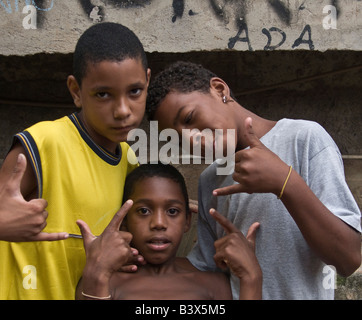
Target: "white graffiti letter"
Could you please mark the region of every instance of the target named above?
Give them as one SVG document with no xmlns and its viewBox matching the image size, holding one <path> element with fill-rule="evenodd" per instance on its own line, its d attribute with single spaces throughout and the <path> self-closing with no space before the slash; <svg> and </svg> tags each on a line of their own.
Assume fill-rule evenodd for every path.
<svg viewBox="0 0 362 320">
<path fill-rule="evenodd" d="M 23 25 L 24 29 L 37 29 L 37 12 L 36 8 L 32 5 L 26 5 L 23 9 L 23 11 L 22 11 L 24 14 L 29 13 L 23 20 Z"/>
<path fill-rule="evenodd" d="M 325 30 L 332 29 L 337 29 L 337 11 L 335 6 L 331 5 L 327 5 L 323 8 L 323 12 L 324 14 L 328 14 L 323 20 L 323 27 Z"/>
</svg>

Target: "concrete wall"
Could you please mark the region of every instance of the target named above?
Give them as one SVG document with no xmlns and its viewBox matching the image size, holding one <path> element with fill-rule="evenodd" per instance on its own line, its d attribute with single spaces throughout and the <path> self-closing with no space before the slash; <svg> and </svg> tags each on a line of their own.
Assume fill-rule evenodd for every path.
<svg viewBox="0 0 362 320">
<path fill-rule="evenodd" d="M 55 53 L 67 53 L 72 52 L 76 41 L 81 33 L 93 23 L 103 21 L 115 21 L 125 24 L 137 33 L 149 52 L 185 52 L 197 50 L 268 50 L 272 49 L 287 50 L 297 49 L 326 51 L 330 49 L 347 50 L 361 50 L 362 44 L 359 38 L 362 28 L 362 2 L 357 0 L 205 0 L 88 0 L 68 1 L 46 0 L 9 0 L 0 2 L 1 55 L 35 54 L 40 52 Z"/>
<path fill-rule="evenodd" d="M 332 136 L 343 154 L 347 181 L 357 201 L 362 209 L 362 89 L 362 1 L 356 0 L 160 0 L 75 0 L 71 1 L 51 0 L 9 0 L 0 2 L 0 164 L 11 144 L 12 135 L 38 121 L 58 118 L 75 110 L 65 84 L 67 75 L 71 73 L 72 53 L 77 40 L 82 32 L 94 23 L 105 21 L 121 22 L 134 30 L 143 43 L 147 52 L 153 75 L 170 63 L 177 60 L 188 60 L 200 63 L 214 71 L 230 85 L 242 105 L 263 117 L 275 120 L 285 117 L 318 121 Z M 338 299 L 361 299 L 360 272 L 356 273 L 351 279 L 339 281 Z M 185 176 L 191 197 L 197 200 L 197 178 L 205 165 L 177 165 Z M 196 215 L 193 226 L 180 249 L 180 255 L 185 255 L 196 239 Z M 149 125 L 145 119 L 141 127 L 147 130 Z"/>
</svg>

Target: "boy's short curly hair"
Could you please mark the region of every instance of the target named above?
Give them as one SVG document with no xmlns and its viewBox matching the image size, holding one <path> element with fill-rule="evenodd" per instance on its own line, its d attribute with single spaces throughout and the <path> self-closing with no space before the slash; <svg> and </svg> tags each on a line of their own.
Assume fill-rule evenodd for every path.
<svg viewBox="0 0 362 320">
<path fill-rule="evenodd" d="M 202 65 L 189 62 L 181 61 L 174 63 L 154 77 L 149 87 L 146 108 L 146 112 L 149 120 L 153 119 L 157 108 L 170 91 L 175 91 L 182 93 L 190 93 L 194 91 L 199 91 L 205 93 L 210 92 L 210 79 L 217 76 L 214 73 L 204 68 Z"/>
<path fill-rule="evenodd" d="M 142 183 L 142 180 L 149 178 L 156 177 L 169 179 L 177 183 L 179 186 L 185 201 L 186 214 L 190 214 L 189 199 L 188 193 L 185 181 L 183 176 L 178 169 L 170 164 L 164 164 L 160 162 L 154 164 L 149 163 L 143 164 L 133 170 L 126 178 L 124 189 L 123 202 L 124 203 L 129 199 L 134 191 L 135 187 L 138 183 Z"/>
<path fill-rule="evenodd" d="M 98 63 L 104 61 L 113 61 L 120 62 L 126 59 L 140 59 L 147 75 L 148 61 L 143 46 L 136 34 L 128 28 L 118 23 L 108 22 L 104 22 L 93 25 L 82 34 L 77 43 L 73 56 L 73 73 L 79 85 L 80 85 L 87 72 L 88 63 Z"/>
</svg>

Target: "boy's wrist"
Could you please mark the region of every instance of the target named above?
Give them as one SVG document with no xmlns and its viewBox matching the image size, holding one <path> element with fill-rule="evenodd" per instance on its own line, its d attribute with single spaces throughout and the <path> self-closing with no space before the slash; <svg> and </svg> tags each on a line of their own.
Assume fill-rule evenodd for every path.
<svg viewBox="0 0 362 320">
<path fill-rule="evenodd" d="M 245 276 L 241 278 L 240 279 L 240 297 L 239 295 L 240 300 L 252 300 L 261 299 L 262 297 L 262 273 L 260 269 L 260 272 L 258 271 L 251 275 Z"/>
<path fill-rule="evenodd" d="M 108 282 L 112 274 L 112 273 L 107 270 L 103 268 L 98 264 L 99 265 L 87 265 L 87 263 L 83 271 L 83 279 L 88 279 L 97 282 L 101 283 L 105 283 Z"/>
<path fill-rule="evenodd" d="M 88 295 L 96 297 L 107 297 L 110 295 L 109 284 L 110 279 L 112 274 L 108 272 L 92 266 L 88 266 L 86 265 L 83 272 L 82 281 L 82 292 Z"/>
<path fill-rule="evenodd" d="M 239 276 L 240 282 L 247 283 L 245 284 L 251 283 L 249 284 L 261 282 L 262 280 L 262 272 L 260 268 L 256 268 L 252 273 L 244 274 L 241 276 Z"/>
<path fill-rule="evenodd" d="M 82 289 L 81 291 L 83 299 L 98 300 L 102 300 L 111 299 L 109 284 L 109 277 L 104 274 L 96 275 L 92 273 L 84 272 L 82 280 Z"/>
</svg>

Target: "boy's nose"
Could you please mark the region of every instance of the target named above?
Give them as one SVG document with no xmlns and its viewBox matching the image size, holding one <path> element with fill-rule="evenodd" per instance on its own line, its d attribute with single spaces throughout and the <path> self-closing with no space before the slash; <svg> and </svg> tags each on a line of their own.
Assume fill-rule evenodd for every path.
<svg viewBox="0 0 362 320">
<path fill-rule="evenodd" d="M 150 225 L 151 230 L 166 230 L 167 228 L 167 220 L 164 214 L 160 211 L 153 212 L 151 220 Z"/>
<path fill-rule="evenodd" d="M 114 118 L 117 119 L 123 119 L 127 118 L 131 114 L 131 110 L 128 103 L 127 99 L 121 98 L 118 102 L 116 106 L 114 108 Z"/>
</svg>

